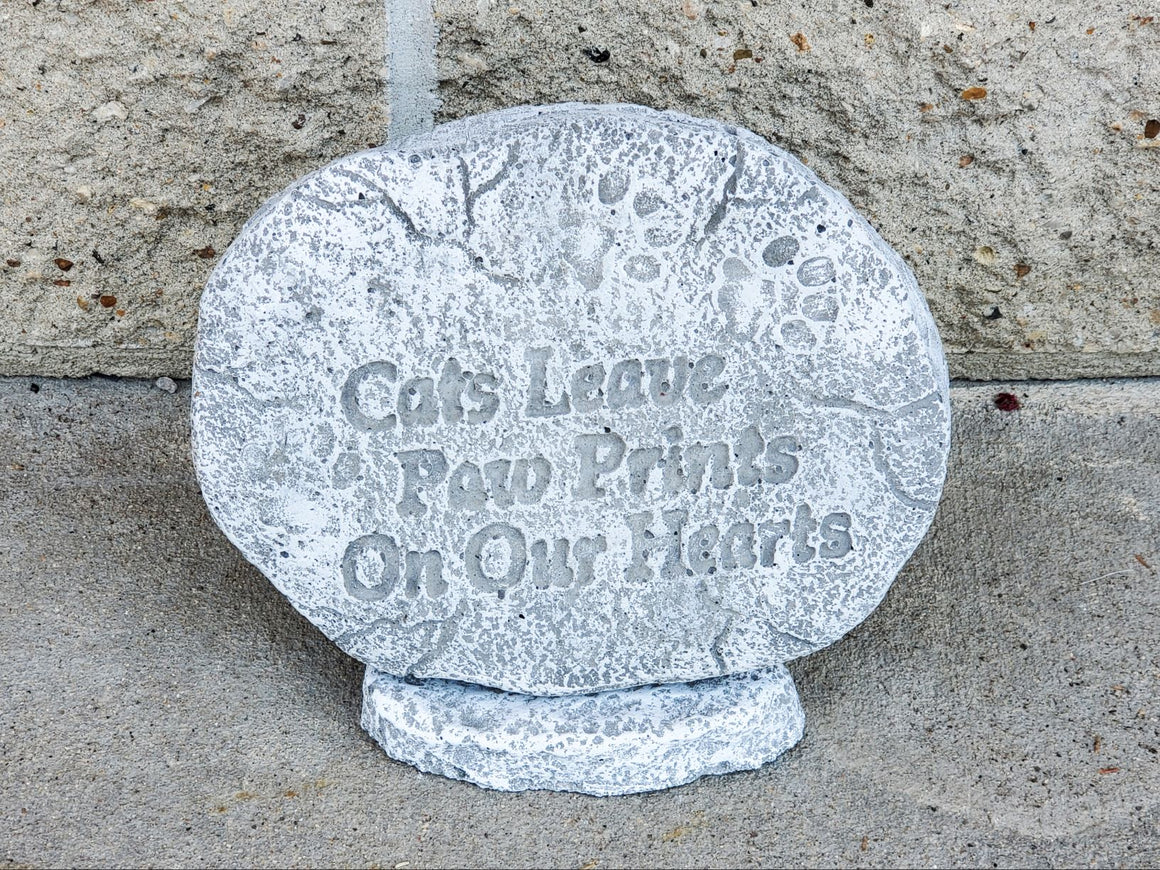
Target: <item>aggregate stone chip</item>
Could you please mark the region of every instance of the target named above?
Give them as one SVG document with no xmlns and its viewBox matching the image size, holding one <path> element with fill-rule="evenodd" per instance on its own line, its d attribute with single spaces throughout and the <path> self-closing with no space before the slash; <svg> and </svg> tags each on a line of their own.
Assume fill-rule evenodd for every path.
<svg viewBox="0 0 1160 870">
<path fill-rule="evenodd" d="M 942 351 L 923 297 L 906 266 L 844 199 L 793 158 L 743 129 L 638 107 L 564 106 L 508 110 L 449 124 L 398 145 L 352 155 L 306 177 L 273 199 L 248 223 L 212 276 L 202 301 L 193 402 L 196 465 L 211 513 L 230 538 L 305 615 L 348 652 L 388 675 L 455 679 L 517 692 L 554 695 L 705 678 L 772 666 L 832 643 L 872 611 L 929 525 L 941 490 L 949 442 L 948 382 Z"/>
</svg>

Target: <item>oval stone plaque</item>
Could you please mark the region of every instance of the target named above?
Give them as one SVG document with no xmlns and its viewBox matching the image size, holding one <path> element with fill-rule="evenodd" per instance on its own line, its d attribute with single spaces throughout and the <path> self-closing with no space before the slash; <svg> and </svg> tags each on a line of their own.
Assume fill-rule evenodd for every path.
<svg viewBox="0 0 1160 870">
<path fill-rule="evenodd" d="M 773 666 L 825 646 L 859 623 L 878 603 L 932 520 L 943 481 L 949 441 L 948 381 L 940 346 L 925 302 L 909 270 L 848 203 L 789 155 L 743 129 L 638 107 L 565 106 L 514 109 L 446 125 L 402 145 L 351 155 L 293 184 L 252 218 L 216 269 L 203 296 L 194 376 L 193 425 L 196 466 L 212 515 L 234 543 L 305 615 L 348 652 L 389 675 L 448 678 L 543 696 L 696 679 Z"/>
</svg>

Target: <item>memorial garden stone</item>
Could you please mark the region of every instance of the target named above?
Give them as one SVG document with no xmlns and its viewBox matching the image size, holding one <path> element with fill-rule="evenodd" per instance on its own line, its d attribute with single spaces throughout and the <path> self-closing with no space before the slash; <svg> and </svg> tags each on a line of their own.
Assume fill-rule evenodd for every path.
<svg viewBox="0 0 1160 870">
<path fill-rule="evenodd" d="M 665 787 L 705 773 L 759 766 L 798 740 L 802 716 L 784 662 L 837 641 L 877 605 L 934 517 L 950 445 L 947 372 L 931 316 L 910 271 L 848 203 L 793 158 L 746 130 L 635 106 L 563 105 L 512 109 L 455 122 L 393 146 L 351 155 L 294 183 L 253 216 L 212 275 L 202 300 L 194 378 L 193 427 L 196 467 L 210 512 L 232 541 L 329 638 L 368 665 L 363 723 L 391 754 L 422 767 L 499 788 L 564 788 L 605 794 Z"/>
</svg>

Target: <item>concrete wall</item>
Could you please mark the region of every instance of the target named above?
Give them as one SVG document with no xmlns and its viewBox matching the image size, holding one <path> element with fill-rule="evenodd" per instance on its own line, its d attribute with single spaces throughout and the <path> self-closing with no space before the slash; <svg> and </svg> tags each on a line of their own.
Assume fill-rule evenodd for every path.
<svg viewBox="0 0 1160 870">
<path fill-rule="evenodd" d="M 188 374 L 199 290 L 220 253 L 261 201 L 307 170 L 384 139 L 393 107 L 398 118 L 437 104 L 436 121 L 515 104 L 572 100 L 637 102 L 737 122 L 789 149 L 848 197 L 911 263 L 935 313 L 955 377 L 997 378 L 1160 375 L 1160 119 L 1160 18 L 1130 4 L 1017 4 L 984 0 L 935 5 L 911 0 L 728 0 L 621 0 L 617 2 L 437 0 L 433 9 L 416 0 L 261 3 L 254 0 L 61 3 L 0 5 L 0 26 L 14 36 L 0 55 L 0 304 L 0 374 Z M 423 58 L 423 16 L 434 15 L 435 50 Z M 386 76 L 388 35 L 396 58 Z"/>
<path fill-rule="evenodd" d="M 348 152 L 381 144 L 385 122 L 383 92 L 385 25 L 382 3 L 357 0 L 266 2 L 262 0 L 133 0 L 10 2 L 0 2 L 0 33 L 7 34 L 0 55 L 0 282 L 0 373 L 161 375 L 186 376 L 190 370 L 200 290 L 221 253 L 260 203 L 302 174 Z"/>
</svg>

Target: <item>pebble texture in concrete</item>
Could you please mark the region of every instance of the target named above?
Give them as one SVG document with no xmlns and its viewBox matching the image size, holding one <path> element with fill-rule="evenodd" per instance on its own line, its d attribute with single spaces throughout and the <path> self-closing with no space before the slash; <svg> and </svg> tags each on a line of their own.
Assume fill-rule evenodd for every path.
<svg viewBox="0 0 1160 870">
<path fill-rule="evenodd" d="M 500 794 L 425 774 L 388 759 L 359 728 L 363 667 L 328 643 L 215 529 L 197 490 L 188 456 L 188 382 L 171 395 L 149 382 L 14 380 L 0 381 L 0 513 L 4 518 L 0 637 L 8 662 L 0 682 L 0 796 L 4 809 L 3 858 L 15 865 L 131 864 L 298 865 L 710 866 L 778 864 L 1033 866 L 1160 863 L 1160 669 L 1154 653 L 1160 618 L 1155 592 L 1160 566 L 1160 382 L 952 387 L 956 436 L 946 488 L 933 529 L 880 606 L 859 629 L 832 647 L 790 665 L 810 719 L 802 744 L 758 771 L 708 778 L 668 792 L 610 799 L 548 793 Z"/>
<path fill-rule="evenodd" d="M 0 283 L 0 373 L 187 375 L 192 357 L 198 297 L 211 269 L 259 203 L 300 175 L 350 151 L 381 144 L 386 121 L 382 98 L 385 36 L 383 4 L 375 0 L 317 3 L 298 0 L 273 5 L 256 0 L 189 0 L 180 4 L 123 2 L 4 3 L 0 8 L 0 30 L 6 34 L 0 65 Z"/>
<path fill-rule="evenodd" d="M 507 110 L 448 125 L 399 147 L 355 154 L 297 182 L 254 217 L 213 275 L 202 298 L 192 412 L 196 466 L 207 502 L 224 532 L 306 616 L 350 654 L 391 675 L 461 680 L 523 693 L 554 695 L 710 677 L 771 666 L 822 648 L 860 622 L 878 602 L 931 523 L 945 473 L 950 417 L 946 368 L 930 314 L 909 270 L 847 203 L 791 157 L 744 130 L 642 107 L 573 105 Z"/>
</svg>

